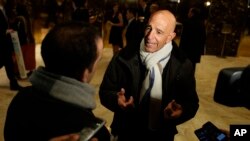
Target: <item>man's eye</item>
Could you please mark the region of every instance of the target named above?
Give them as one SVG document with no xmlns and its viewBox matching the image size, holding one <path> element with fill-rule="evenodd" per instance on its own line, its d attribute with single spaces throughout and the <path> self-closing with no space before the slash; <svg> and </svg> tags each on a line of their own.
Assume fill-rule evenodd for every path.
<svg viewBox="0 0 250 141">
<path fill-rule="evenodd" d="M 165 33 L 161 30 L 157 30 L 156 33 L 158 34 L 162 34 Z"/>
<path fill-rule="evenodd" d="M 157 34 L 162 34 L 162 32 L 161 31 L 157 31 Z"/>
<path fill-rule="evenodd" d="M 147 30 L 151 30 L 151 28 L 152 27 L 148 26 L 144 29 Z"/>
</svg>

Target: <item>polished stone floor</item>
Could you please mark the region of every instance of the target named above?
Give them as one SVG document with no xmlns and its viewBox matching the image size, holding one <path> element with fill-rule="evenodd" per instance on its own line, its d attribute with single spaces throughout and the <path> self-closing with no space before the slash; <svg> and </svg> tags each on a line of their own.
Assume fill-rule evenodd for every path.
<svg viewBox="0 0 250 141">
<path fill-rule="evenodd" d="M 242 44 L 239 49 L 239 55 L 236 57 L 230 57 L 222 58 L 210 55 L 206 55 L 201 58 L 201 63 L 197 65 L 196 73 L 197 87 L 197 91 L 199 96 L 200 102 L 200 107 L 196 115 L 193 119 L 182 124 L 177 127 L 179 132 L 179 134 L 175 136 L 175 141 L 198 141 L 194 133 L 194 130 L 201 127 L 205 122 L 210 121 L 214 123 L 218 127 L 222 129 L 229 130 L 229 124 L 250 124 L 250 110 L 243 107 L 230 107 L 219 104 L 213 101 L 213 96 L 216 82 L 219 71 L 223 68 L 230 67 L 243 67 L 250 63 L 250 40 L 245 38 Z M 3 138 L 3 130 L 4 124 L 7 108 L 10 102 L 15 95 L 17 91 L 9 91 L 9 83 L 5 73 L 4 67 L 0 71 L 0 141 L 4 141 Z M 98 66 L 95 76 L 91 82 L 91 84 L 95 86 L 97 92 L 105 70 L 110 60 L 112 55 L 112 51 L 109 45 L 105 44 L 104 52 L 101 61 Z M 100 104 L 98 94 L 96 94 L 97 107 L 93 112 L 98 116 L 104 118 L 107 122 L 106 126 L 109 127 L 112 120 L 113 113 L 105 108 Z M 37 66 L 43 65 L 40 54 L 40 44 L 37 44 L 36 49 L 36 56 Z M 19 80 L 19 83 L 23 86 L 30 85 L 29 80 Z M 46 28 L 41 31 L 42 36 L 47 32 Z"/>
</svg>

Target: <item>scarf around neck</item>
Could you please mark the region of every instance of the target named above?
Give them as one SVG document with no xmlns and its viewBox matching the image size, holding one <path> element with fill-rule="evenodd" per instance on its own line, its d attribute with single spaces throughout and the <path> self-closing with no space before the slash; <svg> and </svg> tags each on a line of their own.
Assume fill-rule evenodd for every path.
<svg viewBox="0 0 250 141">
<path fill-rule="evenodd" d="M 45 70 L 44 67 L 40 67 L 35 71 L 33 72 L 29 79 L 32 85 L 33 86 L 38 89 L 42 91 L 46 92 L 53 97 L 60 100 L 79 106 L 83 108 L 94 109 L 95 109 L 96 105 L 95 100 L 94 94 L 95 95 L 95 88 L 87 83 L 84 83 L 72 78 L 67 77 L 58 75 L 53 73 L 51 73 Z"/>
<path fill-rule="evenodd" d="M 162 91 L 162 75 L 163 69 L 166 65 L 170 57 L 170 56 L 172 49 L 172 42 L 170 42 L 166 44 L 159 50 L 155 52 L 151 53 L 145 51 L 145 49 L 144 38 L 141 42 L 140 49 L 140 57 L 142 61 L 143 64 L 145 65 L 148 72 L 144 80 L 142 89 L 142 93 L 140 97 L 140 99 L 142 99 L 146 91 L 148 91 L 151 93 L 150 96 L 157 99 L 161 99 Z"/>
<path fill-rule="evenodd" d="M 170 58 L 172 47 L 172 42 L 170 42 L 166 44 L 159 50 L 155 52 L 151 53 L 149 53 L 145 51 L 145 47 L 144 40 L 142 40 L 140 47 L 140 57 L 147 70 L 147 74 L 143 82 L 140 95 L 140 102 L 141 102 L 145 101 L 149 96 L 149 105 L 148 122 L 148 126 L 149 130 L 157 130 L 161 125 L 159 118 L 160 120 L 161 111 L 162 91 L 162 74 L 163 70 Z"/>
</svg>

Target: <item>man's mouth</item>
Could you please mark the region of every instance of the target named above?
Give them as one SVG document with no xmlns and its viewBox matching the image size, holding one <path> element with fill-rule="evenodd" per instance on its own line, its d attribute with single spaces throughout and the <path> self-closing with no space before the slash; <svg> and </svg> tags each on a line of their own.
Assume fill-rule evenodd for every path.
<svg viewBox="0 0 250 141">
<path fill-rule="evenodd" d="M 146 46 L 152 46 L 156 44 L 156 43 L 149 42 L 145 42 Z"/>
</svg>

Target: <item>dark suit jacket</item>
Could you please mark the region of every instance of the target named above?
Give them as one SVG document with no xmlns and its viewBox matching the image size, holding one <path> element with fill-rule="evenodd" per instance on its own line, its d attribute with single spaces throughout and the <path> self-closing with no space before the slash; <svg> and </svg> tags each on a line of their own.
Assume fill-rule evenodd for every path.
<svg viewBox="0 0 250 141">
<path fill-rule="evenodd" d="M 144 20 L 143 23 L 146 24 L 147 24 L 149 18 L 151 14 L 150 13 L 150 6 L 148 3 L 146 7 L 144 11 L 143 8 L 140 6 L 138 9 L 138 17 L 142 16 L 143 18 L 144 16 Z"/>
<path fill-rule="evenodd" d="M 90 124 L 95 121 L 96 118 L 90 109 L 83 108 L 73 104 L 62 101 L 51 96 L 47 92 L 43 92 L 31 86 L 29 86 L 19 91 L 13 99 L 9 106 L 7 114 L 6 119 L 4 130 L 4 137 L 5 141 L 17 141 L 21 140 L 30 141 L 48 141 L 50 138 L 67 134 L 80 132 L 84 127 L 91 126 Z M 109 141 L 109 132 L 104 125 L 94 136 L 98 138 L 98 141 Z"/>
<path fill-rule="evenodd" d="M 72 20 L 77 21 L 83 22 L 87 22 L 88 24 L 89 20 L 89 14 L 88 9 L 82 8 L 77 8 L 72 14 Z"/>
<path fill-rule="evenodd" d="M 206 29 L 203 21 L 202 20 L 194 19 L 189 19 L 184 22 L 183 23 L 183 28 L 179 46 L 186 54 L 188 57 L 192 62 L 193 63 L 199 63 L 202 55 L 204 54 L 204 51 L 206 39 Z"/>
<path fill-rule="evenodd" d="M 137 20 L 133 19 L 129 25 L 127 26 L 127 30 L 125 35 L 127 44 L 127 46 L 130 45 L 138 46 L 136 45 L 140 44 L 141 41 L 143 37 L 143 26 L 140 26 L 140 24 Z"/>
</svg>

